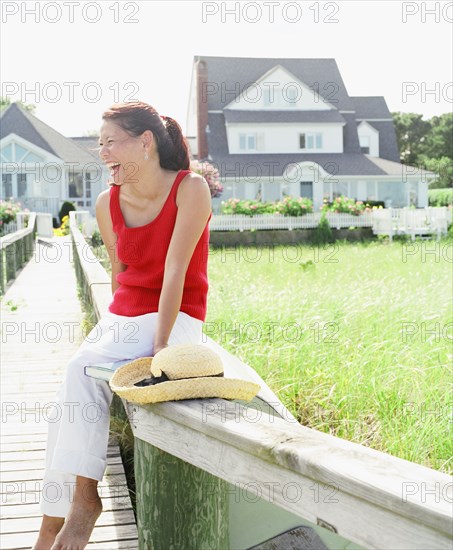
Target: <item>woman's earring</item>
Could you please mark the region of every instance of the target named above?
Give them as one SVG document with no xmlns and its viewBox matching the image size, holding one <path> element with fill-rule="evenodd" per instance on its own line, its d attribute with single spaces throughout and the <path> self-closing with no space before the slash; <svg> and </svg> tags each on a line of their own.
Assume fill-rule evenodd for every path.
<svg viewBox="0 0 453 550">
<path fill-rule="evenodd" d="M 149 159 L 148 152 L 145 152 L 144 159 L 147 160 Z"/>
</svg>

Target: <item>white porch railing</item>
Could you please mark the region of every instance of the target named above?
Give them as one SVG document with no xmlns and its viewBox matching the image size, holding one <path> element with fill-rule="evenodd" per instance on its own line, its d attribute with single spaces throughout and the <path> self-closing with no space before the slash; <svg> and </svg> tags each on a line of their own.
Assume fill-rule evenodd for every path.
<svg viewBox="0 0 453 550">
<path fill-rule="evenodd" d="M 59 211 L 61 200 L 59 197 L 24 197 L 19 199 L 23 207 L 31 211 L 37 212 L 48 213 L 53 215 L 51 216 L 57 216 Z"/>
<path fill-rule="evenodd" d="M 427 207 L 423 209 L 378 209 L 373 212 L 373 233 L 378 235 L 383 234 L 389 235 L 390 239 L 395 235 L 410 235 L 413 241 L 417 236 L 429 236 L 436 235 L 438 240 L 443 235 L 447 234 L 448 226 L 452 221 L 452 211 L 447 207 Z"/>
</svg>

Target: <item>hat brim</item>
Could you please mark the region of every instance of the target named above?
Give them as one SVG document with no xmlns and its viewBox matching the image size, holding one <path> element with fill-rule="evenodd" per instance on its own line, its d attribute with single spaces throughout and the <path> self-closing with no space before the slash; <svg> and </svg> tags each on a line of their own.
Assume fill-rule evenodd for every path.
<svg viewBox="0 0 453 550">
<path fill-rule="evenodd" d="M 140 358 L 117 369 L 110 381 L 110 388 L 120 396 L 131 402 L 141 404 L 200 398 L 212 398 L 235 399 L 250 401 L 257 395 L 261 388 L 258 384 L 250 381 L 223 377 L 209 377 L 188 378 L 161 382 L 155 385 L 139 387 L 134 384 L 150 377 L 150 358 Z"/>
</svg>

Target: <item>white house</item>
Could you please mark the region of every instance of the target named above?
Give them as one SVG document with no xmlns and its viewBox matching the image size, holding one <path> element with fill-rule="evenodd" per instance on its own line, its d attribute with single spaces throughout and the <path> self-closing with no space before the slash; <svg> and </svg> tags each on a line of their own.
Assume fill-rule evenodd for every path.
<svg viewBox="0 0 453 550">
<path fill-rule="evenodd" d="M 0 137 L 1 199 L 8 199 L 12 197 L 18 200 L 28 209 L 39 212 L 47 212 L 57 216 L 63 200 L 75 203 L 78 209 L 89 210 L 93 215 L 95 199 L 105 186 L 110 172 L 100 160 L 95 149 L 97 145 L 97 138 L 67 138 L 18 105 L 13 103 L 0 112 Z"/>
<path fill-rule="evenodd" d="M 281 199 L 285 195 L 310 197 L 314 202 L 315 209 L 319 209 L 324 198 L 331 200 L 340 195 L 366 201 L 382 201 L 387 206 L 400 207 L 412 205 L 423 207 L 428 205 L 428 183 L 436 174 L 418 168 L 401 164 L 393 121 L 383 97 L 352 97 L 348 95 L 335 59 L 274 59 L 195 56 L 194 60 L 187 118 L 187 135 L 193 155 L 200 160 L 210 160 L 219 170 L 225 193 L 213 201 L 213 205 L 231 197 L 269 201 Z"/>
</svg>

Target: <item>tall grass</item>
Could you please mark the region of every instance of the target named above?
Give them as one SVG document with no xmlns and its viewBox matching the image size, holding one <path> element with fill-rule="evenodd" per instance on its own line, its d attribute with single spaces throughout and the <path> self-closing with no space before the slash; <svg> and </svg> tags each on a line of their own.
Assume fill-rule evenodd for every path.
<svg viewBox="0 0 453 550">
<path fill-rule="evenodd" d="M 208 312 L 204 332 L 255 369 L 302 424 L 445 472 L 452 472 L 452 290 L 453 242 L 445 240 L 438 243 L 432 241 L 402 242 L 339 243 L 323 248 L 295 245 L 255 248 L 210 249 Z"/>
<path fill-rule="evenodd" d="M 203 331 L 225 348 L 255 369 L 303 425 L 448 473 L 453 472 L 452 418 L 452 277 L 453 243 L 452 239 L 439 241 L 389 242 L 385 240 L 354 244 L 345 242 L 319 247 L 297 244 L 283 246 L 211 248 L 208 261 L 209 278 L 208 313 Z M 106 261 L 107 255 L 98 248 L 96 255 Z"/>
</svg>

